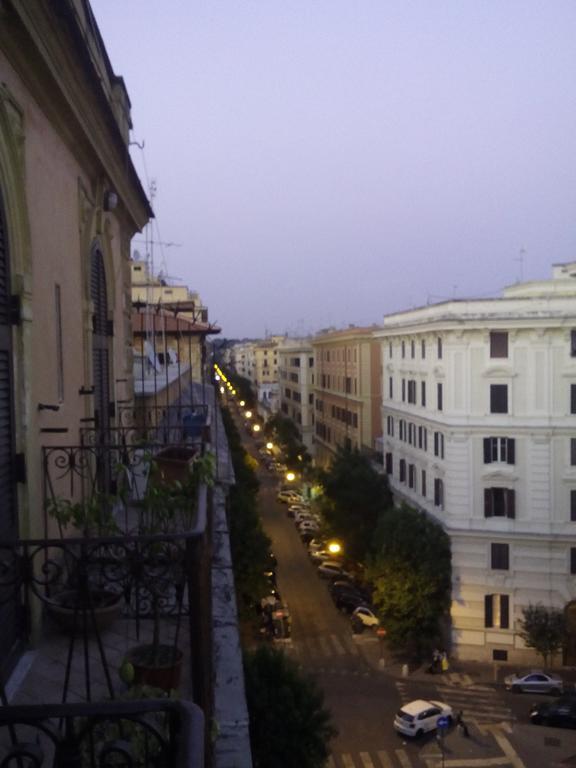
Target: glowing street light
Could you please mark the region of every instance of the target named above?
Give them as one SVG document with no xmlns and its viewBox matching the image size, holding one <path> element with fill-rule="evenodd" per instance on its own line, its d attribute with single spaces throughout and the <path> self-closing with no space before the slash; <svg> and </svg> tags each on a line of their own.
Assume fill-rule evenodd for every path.
<svg viewBox="0 0 576 768">
<path fill-rule="evenodd" d="M 252 412 L 249 410 L 248 409 L 245 413 L 245 417 L 248 419 L 250 419 L 252 416 Z"/>
<path fill-rule="evenodd" d="M 337 554 L 341 554 L 342 550 L 342 547 L 340 543 L 336 541 L 331 541 L 328 545 L 328 551 L 332 554 L 336 555 Z"/>
<path fill-rule="evenodd" d="M 245 405 L 245 401 L 243 400 L 241 400 L 239 404 L 242 407 L 246 406 Z"/>
<path fill-rule="evenodd" d="M 225 389 L 222 385 L 220 388 L 220 393 L 224 395 Z"/>
<path fill-rule="evenodd" d="M 257 433 L 261 430 L 261 428 L 259 424 L 254 424 L 253 426 L 253 430 L 256 434 Z"/>
<path fill-rule="evenodd" d="M 294 472 L 290 471 L 288 472 L 287 472 L 285 477 L 288 482 L 293 482 L 296 478 L 296 476 Z"/>
<path fill-rule="evenodd" d="M 266 444 L 266 448 L 269 452 L 270 451 L 272 450 L 274 446 L 272 442 L 267 442 Z"/>
</svg>

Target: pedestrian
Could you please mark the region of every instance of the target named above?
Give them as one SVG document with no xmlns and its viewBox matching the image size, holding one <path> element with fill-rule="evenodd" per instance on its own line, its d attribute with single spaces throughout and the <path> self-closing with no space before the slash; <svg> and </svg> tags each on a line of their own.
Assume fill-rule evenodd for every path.
<svg viewBox="0 0 576 768">
<path fill-rule="evenodd" d="M 456 725 L 461 731 L 464 737 L 469 737 L 469 731 L 467 725 L 464 721 L 463 716 L 463 711 L 461 710 L 457 713 L 456 720 Z"/>
<path fill-rule="evenodd" d="M 444 650 L 441 654 L 440 661 L 441 671 L 446 673 L 449 669 L 449 663 L 446 651 Z"/>
</svg>

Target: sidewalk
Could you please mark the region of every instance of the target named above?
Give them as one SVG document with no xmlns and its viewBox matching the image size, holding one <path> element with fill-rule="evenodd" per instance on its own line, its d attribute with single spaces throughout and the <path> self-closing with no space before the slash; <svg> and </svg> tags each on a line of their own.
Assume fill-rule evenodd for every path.
<svg viewBox="0 0 576 768">
<path fill-rule="evenodd" d="M 497 662 L 483 662 L 454 660 L 450 659 L 450 667 L 447 672 L 432 674 L 427 672 L 430 662 L 425 663 L 416 667 L 397 660 L 386 647 L 382 647 L 377 637 L 368 630 L 361 634 L 353 636 L 357 647 L 368 665 L 373 669 L 393 677 L 428 682 L 436 680 L 449 685 L 503 685 L 504 679 L 509 674 L 544 668 L 537 665 L 527 667 Z M 576 669 L 571 667 L 563 667 L 554 669 L 566 683 L 571 683 L 576 689 Z"/>
</svg>

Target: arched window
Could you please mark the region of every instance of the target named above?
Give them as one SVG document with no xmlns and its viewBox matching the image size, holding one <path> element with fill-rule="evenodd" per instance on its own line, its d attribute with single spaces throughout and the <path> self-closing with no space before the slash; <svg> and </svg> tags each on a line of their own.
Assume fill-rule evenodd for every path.
<svg viewBox="0 0 576 768">
<path fill-rule="evenodd" d="M 13 360 L 10 298 L 11 294 L 9 244 L 2 197 L 0 196 L 0 541 L 18 538 L 18 516 L 16 492 L 15 459 L 15 439 L 13 393 Z M 4 593 L 0 586 L 0 668 L 0 680 L 7 675 L 19 649 L 21 634 L 21 608 L 17 599 Z"/>
</svg>

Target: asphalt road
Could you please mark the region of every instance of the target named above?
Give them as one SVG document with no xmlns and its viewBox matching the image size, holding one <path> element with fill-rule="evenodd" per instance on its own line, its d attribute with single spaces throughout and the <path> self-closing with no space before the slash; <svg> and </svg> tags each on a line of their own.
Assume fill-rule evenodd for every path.
<svg viewBox="0 0 576 768">
<path fill-rule="evenodd" d="M 542 729 L 528 724 L 527 714 L 532 697 L 507 693 L 495 685 L 461 685 L 442 676 L 430 676 L 429 681 L 396 678 L 376 668 L 380 648 L 373 634 L 369 631 L 360 636 L 353 636 L 348 618 L 336 609 L 328 593 L 326 582 L 319 578 L 284 504 L 277 502 L 276 491 L 280 480 L 262 467 L 259 472 L 261 484 L 259 503 L 264 526 L 273 543 L 273 549 L 278 561 L 277 575 L 279 592 L 289 607 L 292 619 L 292 639 L 283 645 L 285 652 L 294 658 L 304 672 L 314 676 L 323 690 L 339 734 L 333 742 L 329 768 L 441 768 L 443 755 L 445 768 L 465 768 L 497 765 L 518 768 L 547 768 L 569 749 L 572 740 L 576 751 L 576 734 L 556 729 Z M 456 711 L 462 710 L 470 728 L 470 738 L 465 737 L 457 728 L 452 728 L 440 742 L 433 734 L 415 742 L 399 737 L 392 729 L 393 716 L 401 704 L 417 698 L 434 699 L 448 702 Z M 245 435 L 245 446 L 255 458 L 259 458 L 254 441 Z"/>
</svg>

